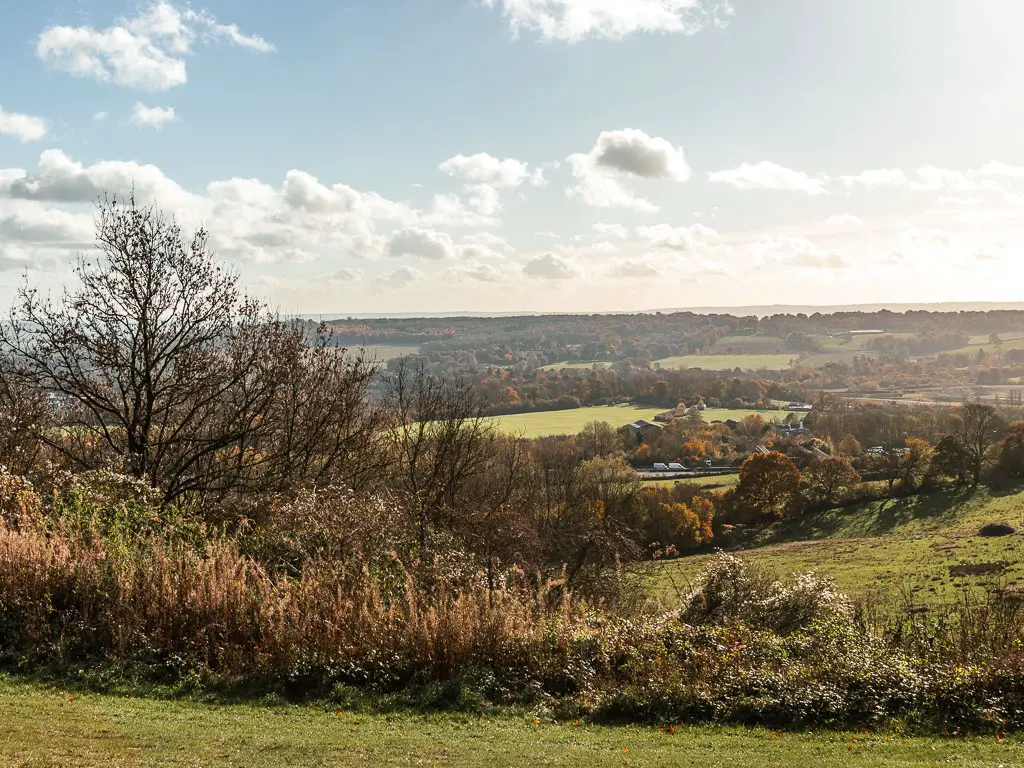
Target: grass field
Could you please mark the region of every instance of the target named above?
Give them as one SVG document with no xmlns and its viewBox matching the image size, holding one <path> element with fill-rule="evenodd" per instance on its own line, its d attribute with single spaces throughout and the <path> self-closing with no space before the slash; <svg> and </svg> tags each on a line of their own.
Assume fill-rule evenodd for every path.
<svg viewBox="0 0 1024 768">
<path fill-rule="evenodd" d="M 794 353 L 785 354 L 726 354 L 690 355 L 666 358 L 655 362 L 663 368 L 672 369 L 700 368 L 704 370 L 732 370 L 738 367 L 744 370 L 782 370 L 788 368 L 791 362 L 799 356 Z"/>
<path fill-rule="evenodd" d="M 729 475 L 717 475 L 701 477 L 683 480 L 652 480 L 643 482 L 645 486 L 660 487 L 670 488 L 680 482 L 698 485 L 710 489 L 714 489 L 734 487 L 738 482 L 739 474 L 731 474 Z"/>
<path fill-rule="evenodd" d="M 947 492 L 833 511 L 792 524 L 776 526 L 760 536 L 754 547 L 738 553 L 782 577 L 808 570 L 833 576 L 842 590 L 856 597 L 870 597 L 884 605 L 938 605 L 951 602 L 966 591 L 978 594 L 994 586 L 1024 586 L 1024 544 L 1021 534 L 998 538 L 976 537 L 979 527 L 990 522 L 1009 522 L 1020 530 L 1024 527 L 1024 492 L 997 495 L 981 490 L 971 495 Z M 688 582 L 698 574 L 708 556 L 694 556 L 651 566 L 653 582 L 659 592 L 671 596 L 677 585 Z M 961 576 L 951 567 L 987 565 L 991 573 Z"/>
<path fill-rule="evenodd" d="M 906 738 L 898 733 L 787 733 L 753 729 L 708 727 L 663 729 L 557 724 L 531 715 L 376 715 L 316 707 L 240 705 L 226 706 L 82 694 L 0 679 L 0 765 L 4 767 L 116 768 L 122 766 L 244 766 L 248 768 L 327 766 L 459 766 L 483 768 L 541 766 L 705 766 L 709 768 L 820 768 L 942 765 L 968 767 L 1020 765 L 1024 758 L 1024 745 L 1019 738 Z"/>
<path fill-rule="evenodd" d="M 367 352 L 379 361 L 384 362 L 396 358 L 405 356 L 416 355 L 419 353 L 419 346 L 371 346 L 366 348 Z"/>
<path fill-rule="evenodd" d="M 518 434 L 528 438 L 535 438 L 555 435 L 578 434 L 588 422 L 596 421 L 606 422 L 617 428 L 638 420 L 652 420 L 656 415 L 665 412 L 666 408 L 639 408 L 631 406 L 602 406 L 558 411 L 548 411 L 490 417 L 501 431 L 510 434 Z M 760 414 L 766 421 L 783 420 L 786 414 L 780 411 L 759 411 L 744 409 L 708 409 L 701 413 L 706 422 L 730 419 L 738 421 L 751 414 Z"/>
</svg>

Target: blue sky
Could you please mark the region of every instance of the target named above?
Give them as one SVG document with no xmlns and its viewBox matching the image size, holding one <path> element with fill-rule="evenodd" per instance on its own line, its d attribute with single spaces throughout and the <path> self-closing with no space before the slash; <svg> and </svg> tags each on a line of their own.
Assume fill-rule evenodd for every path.
<svg viewBox="0 0 1024 768">
<path fill-rule="evenodd" d="M 118 0 L 43 0 L 0 8 L 0 71 L 17 75 L 0 80 L 0 300 L 23 276 L 55 288 L 69 279 L 70 257 L 89 247 L 92 199 L 98 190 L 134 188 L 190 226 L 208 226 L 219 253 L 238 267 L 248 287 L 289 312 L 619 310 L 682 306 L 1016 299 L 1024 217 L 1024 54 L 1016 34 L 1024 25 L 1024 4 L 1011 0 L 424 0 L 133 2 Z"/>
</svg>

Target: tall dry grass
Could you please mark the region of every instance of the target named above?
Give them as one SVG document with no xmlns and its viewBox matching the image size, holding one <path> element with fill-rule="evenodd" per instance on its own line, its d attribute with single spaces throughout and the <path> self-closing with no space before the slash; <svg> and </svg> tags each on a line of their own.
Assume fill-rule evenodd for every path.
<svg viewBox="0 0 1024 768">
<path fill-rule="evenodd" d="M 280 676 L 305 668 L 348 669 L 356 676 L 380 673 L 397 679 L 416 673 L 442 678 L 468 666 L 526 664 L 540 648 L 556 649 L 577 623 L 570 596 L 553 606 L 550 593 L 522 577 L 499 592 L 472 584 L 435 583 L 429 588 L 418 585 L 413 574 L 397 563 L 386 577 L 365 567 L 309 562 L 299 578 L 268 571 L 240 553 L 232 539 L 214 538 L 201 550 L 157 539 L 132 547 L 109 547 L 101 541 L 86 543 L 30 527 L 0 526 L 0 646 L 59 662 L 86 657 L 122 660 L 179 657 L 189 666 L 229 674 Z"/>
</svg>

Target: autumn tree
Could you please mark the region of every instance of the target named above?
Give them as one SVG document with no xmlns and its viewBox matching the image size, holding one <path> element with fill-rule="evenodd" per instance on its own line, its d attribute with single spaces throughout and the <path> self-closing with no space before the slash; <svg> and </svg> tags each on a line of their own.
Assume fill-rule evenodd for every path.
<svg viewBox="0 0 1024 768">
<path fill-rule="evenodd" d="M 794 463 L 784 454 L 777 452 L 753 455 L 742 464 L 736 489 L 736 501 L 738 506 L 764 520 L 778 519 L 795 510 L 798 506 L 801 481 L 801 473 Z"/>
<path fill-rule="evenodd" d="M 834 503 L 842 499 L 850 489 L 860 482 L 860 476 L 847 458 L 838 456 L 831 456 L 814 460 L 803 474 L 803 481 L 812 499 L 830 503 Z"/>
<path fill-rule="evenodd" d="M 970 403 L 959 409 L 956 415 L 956 429 L 955 434 L 959 437 L 968 458 L 972 484 L 976 486 L 980 481 L 984 467 L 1006 426 L 994 406 L 982 403 Z"/>
<path fill-rule="evenodd" d="M 1001 476 L 1007 478 L 1018 478 L 1024 476 L 1024 422 L 1017 422 L 1008 429 L 1006 436 L 1000 444 L 998 450 L 997 468 Z"/>
<path fill-rule="evenodd" d="M 612 426 L 606 422 L 600 421 L 593 421 L 586 424 L 575 439 L 585 459 L 615 455 L 621 453 L 623 449 L 622 438 Z"/>
<path fill-rule="evenodd" d="M 905 448 L 898 456 L 897 466 L 900 485 L 902 490 L 909 492 L 913 491 L 921 484 L 928 473 L 934 452 L 932 447 L 927 441 L 917 438 L 908 438 L 905 442 Z"/>
<path fill-rule="evenodd" d="M 955 435 L 945 435 L 936 443 L 931 462 L 931 469 L 933 474 L 952 478 L 958 488 L 966 485 L 972 477 L 972 459 L 968 449 L 959 436 Z"/>
</svg>

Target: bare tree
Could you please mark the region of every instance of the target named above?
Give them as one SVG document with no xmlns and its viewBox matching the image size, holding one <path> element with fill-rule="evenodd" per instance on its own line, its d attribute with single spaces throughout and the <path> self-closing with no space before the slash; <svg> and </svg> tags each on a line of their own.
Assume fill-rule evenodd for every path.
<svg viewBox="0 0 1024 768">
<path fill-rule="evenodd" d="M 391 473 L 392 483 L 409 497 L 415 506 L 421 547 L 425 547 L 430 528 L 444 523 L 447 514 L 461 501 L 465 501 L 475 478 L 486 469 L 496 435 L 494 425 L 483 417 L 485 402 L 471 384 L 458 380 L 448 381 L 429 375 L 422 364 L 414 365 L 404 358 L 385 382 L 385 405 L 394 420 L 389 434 L 395 449 L 395 460 Z"/>
<path fill-rule="evenodd" d="M 61 428 L 40 430 L 37 436 L 84 469 L 112 465 L 163 490 L 167 502 L 192 494 L 224 494 L 233 490 L 281 486 L 284 478 L 310 480 L 331 469 L 340 452 L 367 429 L 349 427 L 368 376 L 365 363 L 347 367 L 329 360 L 323 345 L 308 352 L 302 327 L 284 322 L 241 292 L 238 276 L 220 266 L 209 249 L 205 229 L 187 239 L 177 224 L 156 208 L 110 197 L 99 202 L 96 220 L 98 258 L 80 257 L 75 270 L 79 284 L 55 303 L 26 284 L 19 291 L 8 320 L 0 326 L 8 382 L 58 396 L 65 404 Z M 328 383 L 341 388 L 323 400 L 296 397 L 294 388 Z M 349 417 L 343 440 L 321 445 L 325 432 L 337 429 L 341 410 Z M 307 462 L 315 452 L 317 472 L 295 462 Z"/>
<path fill-rule="evenodd" d="M 1006 426 L 994 406 L 982 403 L 968 403 L 955 413 L 956 434 L 960 439 L 967 452 L 973 485 L 978 485 L 986 462 L 995 446 L 1001 438 Z"/>
</svg>

